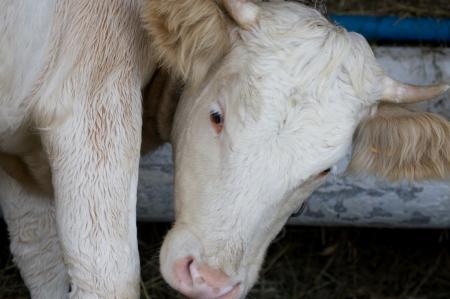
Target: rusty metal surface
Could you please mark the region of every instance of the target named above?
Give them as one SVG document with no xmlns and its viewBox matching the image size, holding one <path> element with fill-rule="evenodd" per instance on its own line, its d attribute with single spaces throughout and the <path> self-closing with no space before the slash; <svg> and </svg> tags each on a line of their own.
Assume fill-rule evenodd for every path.
<svg viewBox="0 0 450 299">
<path fill-rule="evenodd" d="M 329 177 L 328 182 L 314 193 L 310 198 L 302 215 L 290 220 L 290 224 L 319 225 L 342 225 L 404 227 L 450 227 L 450 182 L 427 182 L 410 184 L 391 184 L 368 177 L 364 178 L 347 177 L 341 174 Z M 141 164 L 138 198 L 138 219 L 146 221 L 169 221 L 173 219 L 173 188 L 172 183 L 173 169 L 170 146 L 166 145 L 156 152 L 143 158 Z M 450 49 L 441 49 L 386 47 L 378 47 L 374 51 L 388 74 L 404 82 L 422 84 L 440 82 L 450 82 Z M 423 104 L 421 108 L 434 112 L 438 112 L 450 119 L 450 98 L 448 94 L 429 103 Z M 346 163 L 344 159 L 339 168 L 344 169 Z"/>
</svg>

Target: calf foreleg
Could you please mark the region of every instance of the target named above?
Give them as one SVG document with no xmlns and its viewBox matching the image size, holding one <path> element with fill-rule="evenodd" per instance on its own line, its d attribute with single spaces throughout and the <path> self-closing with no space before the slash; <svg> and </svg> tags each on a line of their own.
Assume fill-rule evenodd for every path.
<svg viewBox="0 0 450 299">
<path fill-rule="evenodd" d="M 51 126 L 43 135 L 43 142 L 48 154 L 52 170 L 54 187 L 57 224 L 65 262 L 71 282 L 71 298 L 138 298 L 140 277 L 135 218 L 135 211 L 141 136 L 141 98 L 139 86 L 126 83 L 128 79 L 120 78 L 121 81 L 108 81 L 108 85 L 97 88 L 90 86 L 64 92 L 75 96 L 73 109 L 69 115 L 65 116 L 63 121 Z M 85 96 L 84 90 L 92 90 L 92 94 Z"/>
<path fill-rule="evenodd" d="M 7 223 L 10 236 L 11 248 L 15 261 L 28 288 L 33 299 L 67 298 L 69 293 L 69 281 L 62 257 L 61 250 L 56 230 L 55 216 L 53 203 L 53 199 L 43 195 L 41 196 L 26 191 L 14 180 L 7 175 L 0 168 L 0 201 L 4 218 Z"/>
</svg>

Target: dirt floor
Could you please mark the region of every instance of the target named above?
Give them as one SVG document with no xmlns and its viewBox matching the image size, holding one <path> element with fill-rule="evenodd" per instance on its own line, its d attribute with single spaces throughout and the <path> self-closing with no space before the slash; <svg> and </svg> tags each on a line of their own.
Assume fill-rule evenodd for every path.
<svg viewBox="0 0 450 299">
<path fill-rule="evenodd" d="M 287 299 L 445 299 L 450 298 L 450 247 L 449 232 L 445 230 L 399 230 L 377 229 L 288 227 L 282 239 L 272 245 L 261 273 L 261 278 L 248 298 Z M 313 5 L 330 13 L 381 15 L 418 16 L 450 17 L 450 0 L 332 0 L 326 1 L 312 0 Z M 161 299 L 174 298 L 181 298 L 169 289 L 158 273 L 158 253 L 163 237 L 169 226 L 165 224 L 139 224 L 139 233 L 142 273 L 141 293 L 143 298 Z M 0 219 L 0 299 L 9 299 L 28 298 L 27 292 L 13 263 L 8 247 L 5 227 Z"/>
<path fill-rule="evenodd" d="M 258 283 L 247 298 L 252 299 L 423 299 L 450 299 L 450 247 L 449 232 L 445 230 L 398 230 L 376 229 L 288 227 L 283 238 L 271 246 Z M 158 252 L 164 235 L 169 227 L 168 224 L 147 224 L 139 224 L 139 240 L 142 273 L 141 298 L 163 299 L 183 298 L 169 289 L 159 274 L 158 267 Z M 8 248 L 5 227 L 0 224 L 0 298 L 5 299 L 29 298 L 17 270 L 12 263 Z"/>
<path fill-rule="evenodd" d="M 310 228 L 288 227 L 283 238 L 272 245 L 261 273 L 261 279 L 247 298 L 282 299 L 421 299 L 450 299 L 450 243 L 447 231 L 413 230 L 397 230 L 334 228 Z M 140 226 L 141 252 L 145 256 L 155 258 L 142 261 L 143 281 L 143 298 L 180 298 L 168 290 L 158 274 L 154 261 L 158 252 L 157 248 L 161 239 L 148 240 L 149 235 L 157 236 L 162 227 L 156 228 L 149 225 Z"/>
</svg>

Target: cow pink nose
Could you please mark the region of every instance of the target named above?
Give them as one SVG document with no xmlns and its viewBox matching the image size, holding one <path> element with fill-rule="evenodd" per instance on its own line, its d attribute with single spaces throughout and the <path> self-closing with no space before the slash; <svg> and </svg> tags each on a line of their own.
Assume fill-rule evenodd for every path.
<svg viewBox="0 0 450 299">
<path fill-rule="evenodd" d="M 234 299 L 238 298 L 240 292 L 239 288 L 239 284 L 232 283 L 230 277 L 220 270 L 212 268 L 205 264 L 201 265 L 197 263 L 192 257 L 187 257 L 177 261 L 175 264 L 175 273 L 178 284 L 177 289 L 183 294 L 192 299 Z"/>
</svg>

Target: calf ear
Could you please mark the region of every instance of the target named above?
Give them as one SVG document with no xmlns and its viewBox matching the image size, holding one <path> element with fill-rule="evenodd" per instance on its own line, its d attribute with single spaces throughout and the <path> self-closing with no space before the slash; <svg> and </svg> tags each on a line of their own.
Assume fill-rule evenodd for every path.
<svg viewBox="0 0 450 299">
<path fill-rule="evenodd" d="M 364 172 L 368 174 L 384 177 L 391 181 L 402 180 L 447 179 L 450 175 L 450 123 L 442 117 L 432 113 L 412 111 L 400 106 L 391 104 L 381 104 L 379 108 L 377 114 L 363 121 L 356 130 L 353 142 L 353 154 L 348 170 L 354 173 Z"/>
<path fill-rule="evenodd" d="M 152 39 L 154 50 L 163 67 L 167 67 L 172 73 L 184 81 L 195 85 L 202 82 L 210 67 L 220 59 L 228 51 L 230 44 L 227 19 L 225 13 L 217 1 L 211 0 L 146 0 L 144 7 L 142 17 L 146 28 Z"/>
<path fill-rule="evenodd" d="M 259 16 L 259 7 L 249 0 L 146 0 L 143 8 L 142 17 L 144 25 L 151 37 L 156 54 L 163 66 L 168 68 L 172 73 L 187 83 L 197 85 L 203 81 L 211 66 L 218 62 L 230 48 L 231 40 L 231 28 L 237 24 L 240 28 L 247 30 L 257 23 Z"/>
</svg>

